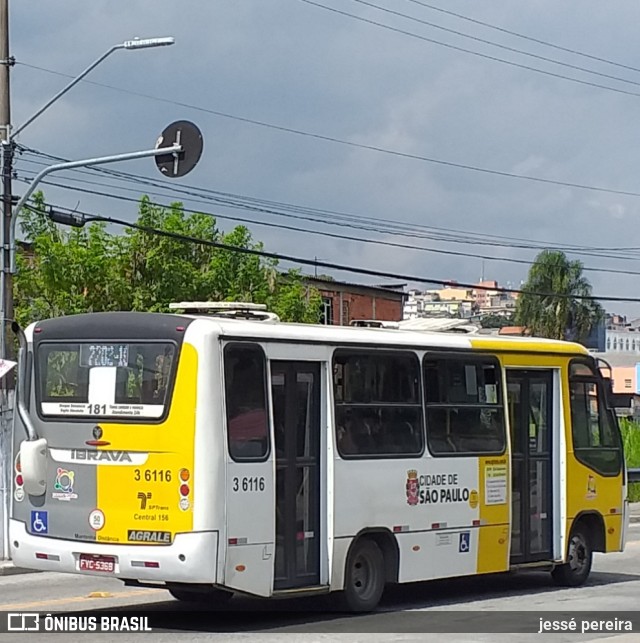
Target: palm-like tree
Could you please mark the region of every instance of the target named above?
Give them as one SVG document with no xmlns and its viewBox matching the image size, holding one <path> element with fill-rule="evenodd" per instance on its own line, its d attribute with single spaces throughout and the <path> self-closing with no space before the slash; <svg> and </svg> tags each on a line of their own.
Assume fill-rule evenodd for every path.
<svg viewBox="0 0 640 643">
<path fill-rule="evenodd" d="M 571 339 L 577 341 L 583 341 L 604 316 L 604 310 L 598 302 L 587 298 L 592 296 L 592 287 L 583 274 L 583 264 L 579 261 L 570 261 L 562 251 L 545 250 L 538 255 L 530 270 L 526 284 L 522 288 L 523 292 L 518 299 L 516 310 L 516 323 L 526 326 L 533 335 L 558 339 Z"/>
</svg>

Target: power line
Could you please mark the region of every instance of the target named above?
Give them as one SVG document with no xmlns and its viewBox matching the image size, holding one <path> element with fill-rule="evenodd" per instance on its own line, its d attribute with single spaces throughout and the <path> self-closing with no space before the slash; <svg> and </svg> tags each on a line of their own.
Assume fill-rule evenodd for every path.
<svg viewBox="0 0 640 643">
<path fill-rule="evenodd" d="M 160 188 L 166 192 L 176 192 L 187 197 L 190 202 L 208 204 L 212 202 L 226 208 L 254 211 L 297 220 L 301 219 L 323 225 L 355 229 L 412 238 L 428 239 L 445 243 L 472 244 L 480 244 L 500 247 L 538 250 L 550 247 L 548 243 L 517 243 L 491 240 L 492 235 L 486 235 L 482 233 L 466 233 L 445 228 L 415 224 L 415 228 L 436 232 L 418 232 L 409 223 L 399 223 L 379 218 L 345 214 L 334 211 L 325 211 L 289 205 L 286 209 L 294 213 L 281 212 L 268 207 L 252 205 L 250 198 L 236 195 L 228 197 L 210 196 L 182 189 L 177 189 L 156 183 L 154 181 L 130 180 L 130 182 Z M 123 191 L 139 193 L 140 188 L 132 188 L 74 177 L 66 177 L 69 181 L 106 188 L 111 188 Z M 145 190 L 148 195 L 168 198 L 173 195 Z M 21 159 L 20 163 L 35 163 L 39 165 L 47 165 L 47 163 Z M 555 249 L 572 250 L 570 247 L 554 246 Z M 601 256 L 586 252 L 575 252 L 592 256 Z M 61 188 L 74 189 L 73 187 L 60 184 Z M 100 192 L 100 195 L 109 197 L 111 194 Z M 329 219 L 326 215 L 334 215 Z"/>
<path fill-rule="evenodd" d="M 168 187 L 166 183 L 132 174 L 97 167 L 84 170 L 74 170 L 74 172 L 95 176 L 95 170 L 135 184 L 155 187 L 165 191 L 187 195 L 189 201 L 197 203 L 214 202 L 227 208 L 255 211 L 293 219 L 302 219 L 326 225 L 331 225 L 414 238 L 423 238 L 446 243 L 479 244 L 511 248 L 541 250 L 550 248 L 569 252 L 573 254 L 625 260 L 639 260 L 637 255 L 630 256 L 620 253 L 620 248 L 596 248 L 587 246 L 561 245 L 546 241 L 520 243 L 523 239 L 470 231 L 463 231 L 421 224 L 411 224 L 399 222 L 392 222 L 387 219 L 344 213 L 339 211 L 314 208 L 217 191 L 196 186 Z M 105 184 L 100 182 L 68 177 L 72 181 L 133 192 L 138 190 Z M 30 149 L 30 153 L 58 161 L 68 161 L 66 159 Z M 167 198 L 166 194 L 146 190 L 150 194 Z M 295 214 L 284 213 L 267 206 L 279 207 Z M 630 252 L 637 252 L 639 248 L 626 248 Z M 417 232 L 416 228 L 428 232 Z M 39 162 L 26 160 L 25 162 Z"/>
<path fill-rule="evenodd" d="M 123 93 L 178 106 L 215 116 L 287 133 L 307 137 L 326 142 L 333 143 L 357 149 L 372 151 L 396 157 L 491 175 L 505 178 L 525 180 L 542 184 L 613 194 L 623 196 L 640 197 L 640 192 L 621 190 L 527 175 L 504 171 L 434 158 L 362 143 L 358 143 L 322 134 L 311 132 L 227 113 L 170 99 L 92 81 L 82 80 L 88 83 Z M 41 71 L 65 77 L 72 79 L 71 75 L 22 62 L 16 62 L 24 66 Z M 306 3 L 311 0 L 299 0 Z"/>
<path fill-rule="evenodd" d="M 607 64 L 636 72 L 640 72 L 640 68 L 617 62 L 601 57 L 570 48 L 559 45 L 527 35 L 523 34 L 486 22 L 476 19 L 418 0 L 406 0 L 417 5 L 445 14 L 504 33 L 561 51 Z"/>
<path fill-rule="evenodd" d="M 493 261 L 500 261 L 531 266 L 534 262 L 521 259 L 480 254 L 476 252 L 472 253 L 426 247 L 341 234 L 303 228 L 296 226 L 226 215 L 190 209 L 182 207 L 183 211 L 192 214 L 201 214 L 219 219 L 224 219 L 272 228 L 286 230 L 299 233 L 316 235 L 324 237 L 360 243 L 370 244 L 451 256 L 456 256 Z M 43 184 L 82 193 L 94 195 L 132 203 L 139 203 L 139 199 L 73 186 L 69 186 L 59 182 L 44 180 Z M 583 266 L 583 270 L 587 271 L 639 276 L 638 271 Z M 161 203 L 150 201 L 150 205 L 161 207 L 167 207 Z M 29 183 L 29 180 L 18 176 L 18 180 Z"/>
<path fill-rule="evenodd" d="M 378 10 L 393 15 L 400 17 L 449 33 L 508 51 L 553 64 L 616 81 L 633 85 L 640 86 L 640 82 L 635 81 L 601 72 L 537 54 L 489 40 L 446 27 L 397 11 L 375 4 L 366 0 L 352 0 L 352 1 Z"/>
<path fill-rule="evenodd" d="M 640 93 L 600 84 L 571 77 L 504 59 L 433 39 L 416 33 L 395 27 L 322 4 L 313 0 L 299 0 L 299 1 L 325 10 L 388 30 L 397 33 L 454 50 L 473 55 L 485 59 L 544 75 L 583 85 L 636 97 L 640 96 Z"/>
<path fill-rule="evenodd" d="M 310 259 L 249 248 L 240 247 L 141 225 L 114 218 L 47 204 L 50 208 L 63 210 L 90 218 L 87 222 L 96 221 L 101 221 L 128 227 L 152 234 L 163 236 L 177 240 L 234 252 L 284 261 L 365 275 L 400 280 L 446 286 L 451 285 L 451 279 L 444 280 L 400 273 L 395 273 L 357 267 L 314 259 Z M 640 303 L 640 298 L 585 295 L 564 295 L 560 293 L 545 293 L 527 290 L 506 288 L 496 288 L 474 284 L 457 282 L 458 287 L 473 289 L 497 291 L 505 293 L 525 294 L 543 297 L 550 297 L 591 301 L 631 302 Z M 29 205 L 28 209 L 42 216 L 42 211 Z"/>
</svg>

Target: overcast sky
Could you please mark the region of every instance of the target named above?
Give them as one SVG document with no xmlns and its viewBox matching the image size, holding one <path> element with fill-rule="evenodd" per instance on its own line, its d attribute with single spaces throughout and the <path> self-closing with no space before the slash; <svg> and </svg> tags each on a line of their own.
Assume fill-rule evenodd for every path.
<svg viewBox="0 0 640 643">
<path fill-rule="evenodd" d="M 175 46 L 141 51 L 116 51 L 86 78 L 113 88 L 82 82 L 19 136 L 21 145 L 72 160 L 152 148 L 160 132 L 172 121 L 186 119 L 197 123 L 205 139 L 204 153 L 198 166 L 182 180 L 162 179 L 152 160 L 131 161 L 110 167 L 166 183 L 165 190 L 74 172 L 52 176 L 53 181 L 134 198 L 151 190 L 162 204 L 181 199 L 188 208 L 259 221 L 248 226 L 269 251 L 400 274 L 472 282 L 483 276 L 518 287 L 538 250 L 515 246 L 540 245 L 597 248 L 597 256 L 569 255 L 584 262 L 596 295 L 640 298 L 640 152 L 638 118 L 640 111 L 640 4 L 625 2 L 535 0 L 531 2 L 451 0 L 313 0 L 316 6 L 302 0 L 128 0 L 125 4 L 100 0 L 10 2 L 11 52 L 18 64 L 12 69 L 12 121 L 17 127 L 70 79 L 50 72 L 75 76 L 114 44 L 136 37 L 175 36 Z M 267 209 L 291 215 L 290 205 L 317 209 L 312 221 L 194 201 L 171 189 L 185 186 L 288 204 Z M 135 220 L 136 204 L 45 186 L 47 199 L 58 205 Z M 43 158 L 25 153 L 16 163 L 20 177 L 33 177 Z M 440 250 L 435 252 L 309 234 L 307 230 Z M 640 316 L 640 303 L 603 303 L 608 311 Z M 322 269 L 343 280 L 367 283 L 400 282 Z M 628 259 L 611 258 L 612 249 L 639 247 Z M 450 243 L 426 237 L 452 233 L 470 243 Z M 505 248 L 476 240 L 479 235 L 499 235 Z M 508 31 L 591 56 L 580 55 L 518 37 Z M 328 211 L 352 215 L 351 227 L 334 225 L 345 219 Z M 628 195 L 563 185 L 572 184 L 638 194 Z M 218 218 L 221 229 L 230 229 L 235 221 Z M 483 260 L 481 256 L 511 258 L 519 262 Z M 403 223 L 408 237 L 392 233 Z M 506 175 L 518 175 L 552 182 L 536 181 Z"/>
</svg>

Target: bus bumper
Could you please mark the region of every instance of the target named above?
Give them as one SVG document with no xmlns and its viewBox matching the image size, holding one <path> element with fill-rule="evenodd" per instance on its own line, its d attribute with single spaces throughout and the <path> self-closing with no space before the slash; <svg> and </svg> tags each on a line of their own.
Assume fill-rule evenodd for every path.
<svg viewBox="0 0 640 643">
<path fill-rule="evenodd" d="M 218 531 L 177 534 L 172 545 L 125 545 L 75 541 L 33 535 L 27 532 L 25 523 L 11 519 L 9 527 L 12 560 L 16 566 L 38 570 L 115 577 L 123 579 L 196 583 L 215 583 L 218 551 Z M 80 554 L 111 556 L 115 558 L 115 572 L 80 571 Z M 150 562 L 154 566 L 144 566 Z"/>
</svg>

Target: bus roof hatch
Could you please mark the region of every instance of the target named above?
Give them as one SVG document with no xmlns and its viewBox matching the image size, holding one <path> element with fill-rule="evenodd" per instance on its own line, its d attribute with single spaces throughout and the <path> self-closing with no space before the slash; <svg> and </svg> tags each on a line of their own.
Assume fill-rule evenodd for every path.
<svg viewBox="0 0 640 643">
<path fill-rule="evenodd" d="M 181 311 L 187 314 L 198 314 L 224 318 L 243 319 L 259 321 L 276 322 L 280 321 L 279 317 L 274 313 L 267 311 L 265 304 L 259 304 L 248 302 L 203 302 L 197 301 L 195 302 L 176 302 L 168 304 L 170 309 Z"/>
</svg>

